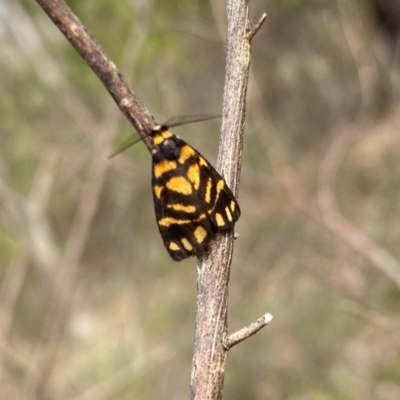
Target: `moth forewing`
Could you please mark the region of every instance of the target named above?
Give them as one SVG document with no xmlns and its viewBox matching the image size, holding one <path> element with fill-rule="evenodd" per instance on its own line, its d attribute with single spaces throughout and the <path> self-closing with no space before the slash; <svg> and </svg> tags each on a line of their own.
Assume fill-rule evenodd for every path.
<svg viewBox="0 0 400 400">
<path fill-rule="evenodd" d="M 210 244 L 218 231 L 232 229 L 240 216 L 240 210 L 237 200 L 223 178 L 207 160 L 197 151 L 183 140 L 168 130 L 172 127 L 221 117 L 218 115 L 196 115 L 198 116 L 179 117 L 172 119 L 161 125 L 156 125 L 148 135 L 152 140 L 152 190 L 157 224 L 165 246 L 173 260 L 179 261 L 191 256 L 202 256 L 207 252 Z M 111 158 L 138 142 L 142 138 L 130 138 L 108 157 Z"/>
<path fill-rule="evenodd" d="M 240 216 L 240 208 L 233 194 L 222 177 L 202 155 L 180 138 L 167 131 L 159 131 L 155 140 L 158 144 L 153 152 L 153 176 L 152 183 L 157 223 L 166 248 L 173 259 L 178 261 L 194 255 L 201 256 L 207 252 L 210 242 L 214 238 L 217 231 L 233 228 L 234 224 Z"/>
</svg>

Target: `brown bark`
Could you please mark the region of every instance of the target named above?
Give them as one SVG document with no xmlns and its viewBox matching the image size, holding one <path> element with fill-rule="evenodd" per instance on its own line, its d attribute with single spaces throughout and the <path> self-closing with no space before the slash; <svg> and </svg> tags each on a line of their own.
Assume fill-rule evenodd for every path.
<svg viewBox="0 0 400 400">
<path fill-rule="evenodd" d="M 58 28 L 65 36 L 101 81 L 112 97 L 120 109 L 138 132 L 149 149 L 152 147 L 149 138 L 146 138 L 146 134 L 155 125 L 153 117 L 140 101 L 128 84 L 115 65 L 107 56 L 103 50 L 90 34 L 81 22 L 72 12 L 68 7 L 63 0 L 36 0 Z"/>
<path fill-rule="evenodd" d="M 219 235 L 210 255 L 198 261 L 197 270 L 197 302 L 194 352 L 192 368 L 190 398 L 194 400 L 205 399 L 221 399 L 223 387 L 227 354 L 229 348 L 226 344 L 228 335 L 227 312 L 229 279 L 233 248 L 234 236 L 232 231 Z M 226 75 L 223 105 L 223 117 L 217 166 L 218 171 L 222 174 L 235 195 L 238 195 L 243 144 L 243 135 L 246 110 L 246 98 L 248 82 L 250 61 L 250 42 L 265 18 L 260 19 L 254 30 L 250 29 L 249 11 L 247 2 L 239 0 L 227 0 L 227 52 Z"/>
</svg>

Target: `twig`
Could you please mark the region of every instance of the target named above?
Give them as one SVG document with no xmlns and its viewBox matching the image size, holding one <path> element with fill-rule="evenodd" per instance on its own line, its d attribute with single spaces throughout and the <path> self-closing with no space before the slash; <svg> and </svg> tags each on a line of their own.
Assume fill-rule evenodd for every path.
<svg viewBox="0 0 400 400">
<path fill-rule="evenodd" d="M 253 77 L 252 97 L 249 100 L 251 105 L 250 109 L 256 114 L 255 123 L 260 125 L 258 131 L 268 131 L 271 135 L 258 135 L 264 144 L 276 176 L 278 180 L 288 195 L 293 205 L 300 210 L 305 213 L 330 231 L 382 272 L 396 284 L 400 289 L 400 263 L 392 254 L 377 243 L 369 238 L 357 227 L 348 220 L 341 214 L 330 207 L 324 210 L 322 214 L 316 198 L 307 194 L 302 185 L 301 181 L 296 172 L 290 165 L 288 161 L 284 150 L 277 139 L 278 135 L 273 127 L 265 116 L 265 112 L 261 92 L 257 84 L 255 77 Z M 394 115 L 398 115 L 397 109 Z M 368 135 L 364 131 L 363 135 Z"/>
<path fill-rule="evenodd" d="M 16 302 L 20 294 L 20 292 L 28 271 L 28 261 L 30 256 L 29 252 L 27 252 L 17 260 L 11 262 L 6 272 L 0 287 L 0 338 L 4 347 L 7 347 L 9 334 L 14 319 Z M 3 368 L 3 353 L 0 356 L 0 376 Z"/>
<path fill-rule="evenodd" d="M 70 10 L 63 0 L 35 0 L 43 9 L 99 78 L 114 100 L 120 109 L 139 133 L 147 147 L 151 149 L 151 142 L 149 137 L 146 137 L 146 132 L 149 132 L 155 124 L 153 117 L 140 101 L 121 74 L 115 64 L 111 62 L 101 47 L 93 38 L 77 17 Z"/>
<path fill-rule="evenodd" d="M 176 351 L 164 345 L 160 345 L 149 351 L 146 354 L 135 359 L 135 366 L 130 365 L 121 368 L 106 379 L 98 384 L 88 389 L 83 393 L 70 400 L 87 400 L 91 399 L 102 400 L 107 400 L 117 395 L 121 390 L 134 382 L 146 374 L 175 357 L 176 355 Z"/>
<path fill-rule="evenodd" d="M 48 320 L 49 324 L 45 331 L 48 339 L 38 353 L 37 364 L 31 386 L 32 396 L 43 397 L 55 362 L 59 347 L 65 333 L 65 326 L 68 321 L 76 286 L 75 282 L 80 268 L 81 260 L 89 235 L 92 222 L 97 210 L 99 198 L 103 186 L 107 165 L 105 158 L 99 154 L 106 141 L 110 141 L 118 126 L 119 114 L 115 107 L 110 107 L 107 112 L 106 120 L 102 123 L 102 128 L 96 136 L 94 142 L 96 156 L 91 161 L 87 178 L 82 192 L 81 199 L 77 212 L 73 221 L 69 237 L 65 246 L 65 255 L 59 266 L 59 272 L 55 284 L 55 296 Z M 142 137 L 154 126 L 153 118 L 131 90 L 117 68 L 106 56 L 102 49 L 94 40 L 78 19 L 62 0 L 36 0 L 42 7 L 96 74 L 107 89 L 121 110 L 127 117 Z M 149 149 L 152 147 L 148 137 L 144 141 Z"/>
<path fill-rule="evenodd" d="M 267 14 L 265 13 L 263 13 L 259 20 L 249 33 L 248 35 L 248 39 L 250 43 L 261 27 L 265 21 L 267 16 Z"/>
<path fill-rule="evenodd" d="M 29 197 L 25 203 L 26 217 L 26 221 L 30 238 L 30 243 L 32 247 L 32 253 L 39 268 L 52 278 L 60 258 L 58 247 L 49 219 L 46 214 L 46 211 L 57 170 L 56 166 L 58 161 L 57 154 L 51 150 L 45 153 L 47 154 L 41 156 L 40 162 L 34 176 L 34 179 Z"/>
<path fill-rule="evenodd" d="M 342 300 L 340 304 L 341 308 L 352 313 L 357 316 L 380 328 L 389 332 L 393 334 L 399 339 L 400 324 L 395 320 L 375 311 L 363 306 L 359 304 L 354 301 L 348 300 Z"/>
<path fill-rule="evenodd" d="M 256 333 L 270 322 L 274 318 L 270 313 L 266 313 L 255 321 L 245 327 L 234 333 L 229 335 L 226 339 L 224 345 L 225 349 L 228 350 L 237 344 L 248 338 Z"/>
<path fill-rule="evenodd" d="M 28 371 L 28 373 L 34 370 L 34 364 L 33 364 L 29 353 L 23 347 L 23 345 L 17 346 L 16 345 L 10 346 L 0 332 L 0 350 L 2 358 L 7 359 L 7 363 L 13 363 L 17 367 L 25 372 Z M 2 373 L 1 368 L 0 373 Z"/>
<path fill-rule="evenodd" d="M 224 345 L 227 328 L 228 287 L 233 248 L 234 236 L 232 231 L 218 236 L 210 255 L 198 261 L 197 276 L 197 300 L 195 342 L 192 370 L 190 400 L 208 399 L 221 400 L 227 353 L 227 349 Z M 247 2 L 239 0 L 227 0 L 227 46 L 226 79 L 224 91 L 223 117 L 217 168 L 224 176 L 228 185 L 237 196 L 239 185 L 243 143 L 243 133 L 246 109 L 246 100 L 250 60 L 250 42 L 252 37 L 246 35 L 250 30 L 250 22 Z"/>
</svg>

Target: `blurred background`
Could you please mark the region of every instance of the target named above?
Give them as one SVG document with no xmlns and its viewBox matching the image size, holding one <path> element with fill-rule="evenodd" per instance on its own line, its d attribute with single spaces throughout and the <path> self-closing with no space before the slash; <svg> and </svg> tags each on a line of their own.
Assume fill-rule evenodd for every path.
<svg viewBox="0 0 400 400">
<path fill-rule="evenodd" d="M 265 11 L 269 17 L 253 41 L 243 165 L 239 198 L 242 215 L 235 229 L 239 236 L 235 246 L 230 287 L 229 328 L 233 332 L 267 312 L 274 314 L 273 323 L 229 352 L 224 397 L 231 400 L 357 400 L 400 400 L 400 41 L 400 0 L 252 0 L 250 4 L 253 22 Z M 96 77 L 33 0 L 0 0 L 0 28 L 0 399 L 80 399 L 188 399 L 194 329 L 196 280 L 195 258 L 175 264 L 168 256 L 156 227 L 151 191 L 150 156 L 142 142 L 110 161 L 105 156 L 134 133 Z M 160 123 L 172 116 L 220 112 L 224 82 L 225 40 L 225 2 L 198 0 L 71 1 L 67 2 L 130 82 L 135 92 Z M 215 120 L 174 130 L 215 164 L 220 121 Z"/>
</svg>

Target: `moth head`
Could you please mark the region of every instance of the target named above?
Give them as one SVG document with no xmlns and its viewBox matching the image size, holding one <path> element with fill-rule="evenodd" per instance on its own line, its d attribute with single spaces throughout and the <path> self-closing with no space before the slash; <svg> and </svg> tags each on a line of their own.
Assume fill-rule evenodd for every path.
<svg viewBox="0 0 400 400">
<path fill-rule="evenodd" d="M 159 148 L 165 158 L 171 160 L 177 159 L 179 157 L 180 151 L 178 146 L 176 142 L 171 138 L 167 138 L 162 141 L 163 142 L 159 144 Z"/>
</svg>

